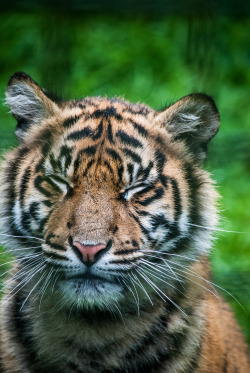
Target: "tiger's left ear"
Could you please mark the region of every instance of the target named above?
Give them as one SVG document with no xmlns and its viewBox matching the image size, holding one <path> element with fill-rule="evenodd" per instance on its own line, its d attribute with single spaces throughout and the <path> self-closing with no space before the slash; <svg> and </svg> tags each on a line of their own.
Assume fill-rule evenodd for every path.
<svg viewBox="0 0 250 373">
<path fill-rule="evenodd" d="M 165 127 L 172 136 L 174 141 L 179 140 L 184 141 L 194 155 L 197 161 L 201 161 L 206 157 L 207 145 L 211 139 L 215 136 L 219 129 L 220 122 L 218 110 L 212 98 L 204 94 L 192 94 L 182 98 L 164 111 L 158 114 L 155 118 L 154 124 L 157 124 Z"/>
</svg>

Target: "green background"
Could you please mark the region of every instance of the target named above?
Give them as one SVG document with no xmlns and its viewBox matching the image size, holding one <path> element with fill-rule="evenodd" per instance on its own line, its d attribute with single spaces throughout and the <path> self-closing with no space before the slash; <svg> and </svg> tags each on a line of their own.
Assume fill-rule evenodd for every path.
<svg viewBox="0 0 250 373">
<path fill-rule="evenodd" d="M 0 99 L 3 103 L 6 85 L 9 78 L 15 71 L 24 71 L 33 77 L 41 86 L 69 99 L 95 95 L 122 96 L 133 102 L 141 101 L 157 109 L 161 108 L 187 94 L 194 92 L 203 92 L 213 96 L 221 115 L 221 129 L 210 146 L 209 157 L 205 165 L 217 182 L 219 192 L 222 196 L 220 203 L 221 217 L 220 229 L 239 232 L 218 232 L 211 257 L 213 270 L 213 281 L 225 290 L 218 290 L 231 304 L 250 344 L 250 236 L 249 232 L 250 210 L 249 196 L 250 180 L 250 18 L 243 12 L 235 17 L 232 11 L 227 12 L 227 16 L 208 9 L 195 8 L 195 12 L 174 12 L 164 8 L 146 9 L 141 12 L 138 6 L 134 11 L 132 5 L 126 9 L 93 10 L 76 8 L 67 10 L 39 8 L 35 10 L 30 9 L 6 9 L 0 15 Z M 0 106 L 0 152 L 16 144 L 14 134 L 15 122 L 5 105 Z M 0 256 L 3 264 L 8 258 L 4 253 Z M 2 272 L 6 271 L 7 267 L 4 263 L 1 268 Z"/>
</svg>

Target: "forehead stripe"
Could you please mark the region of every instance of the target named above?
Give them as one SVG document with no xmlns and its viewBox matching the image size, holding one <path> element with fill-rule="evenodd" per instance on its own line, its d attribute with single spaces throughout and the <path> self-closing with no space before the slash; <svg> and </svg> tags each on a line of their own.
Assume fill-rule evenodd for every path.
<svg viewBox="0 0 250 373">
<path fill-rule="evenodd" d="M 128 134 L 121 130 L 120 130 L 116 132 L 116 137 L 118 137 L 120 141 L 126 145 L 128 145 L 137 148 L 143 148 L 143 146 L 141 142 L 135 138 L 131 136 L 128 135 Z"/>
<path fill-rule="evenodd" d="M 113 149 L 107 148 L 106 151 L 113 159 L 115 161 L 120 161 L 118 162 L 122 163 L 122 160 L 119 154 Z"/>
<path fill-rule="evenodd" d="M 93 145 L 95 146 L 89 146 L 85 148 L 80 151 L 79 150 L 78 156 L 80 156 L 86 154 L 90 156 L 94 156 L 96 153 L 97 149 L 97 145 Z"/>
<path fill-rule="evenodd" d="M 93 133 L 93 131 L 88 127 L 87 127 L 82 130 L 73 132 L 72 133 L 68 135 L 67 139 L 70 140 L 79 140 L 85 138 L 92 137 Z"/>
<path fill-rule="evenodd" d="M 140 156 L 134 152 L 129 149 L 125 148 L 123 148 L 122 151 L 125 155 L 130 157 L 134 162 L 141 164 L 142 160 Z"/>
<path fill-rule="evenodd" d="M 103 118 L 107 119 L 111 117 L 114 117 L 116 120 L 121 121 L 123 119 L 121 115 L 119 114 L 117 114 L 116 109 L 112 106 L 109 107 L 103 110 L 96 110 L 92 113 L 90 117 L 98 119 L 99 118 Z"/>
<path fill-rule="evenodd" d="M 73 117 L 68 118 L 64 121 L 62 125 L 64 126 L 62 127 L 69 128 L 75 124 L 82 116 L 82 114 L 80 115 L 76 115 Z"/>
<path fill-rule="evenodd" d="M 111 144 L 114 144 L 115 142 L 113 137 L 112 128 L 110 120 L 109 120 L 108 124 L 107 133 L 109 141 Z"/>
<path fill-rule="evenodd" d="M 102 119 L 97 129 L 93 135 L 93 140 L 98 140 L 101 136 L 103 132 L 103 121 Z"/>
<path fill-rule="evenodd" d="M 146 137 L 148 135 L 148 131 L 142 126 L 140 125 L 130 118 L 129 117 L 129 121 L 137 131 L 139 134 Z"/>
</svg>

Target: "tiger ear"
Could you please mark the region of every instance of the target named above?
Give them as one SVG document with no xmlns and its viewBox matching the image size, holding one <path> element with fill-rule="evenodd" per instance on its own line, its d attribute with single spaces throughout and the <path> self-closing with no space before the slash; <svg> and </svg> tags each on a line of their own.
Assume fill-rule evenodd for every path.
<svg viewBox="0 0 250 373">
<path fill-rule="evenodd" d="M 10 79 L 7 86 L 6 95 L 6 100 L 11 112 L 17 121 L 16 133 L 18 140 L 22 142 L 25 132 L 29 129 L 31 125 L 37 125 L 44 119 L 54 114 L 58 107 L 55 103 L 48 98 L 44 91 L 40 88 L 38 84 L 33 81 L 30 76 L 22 72 L 16 72 Z"/>
<path fill-rule="evenodd" d="M 206 157 L 207 145 L 211 139 L 215 136 L 219 129 L 220 122 L 218 110 L 212 98 L 204 94 L 192 94 L 182 98 L 164 111 L 158 114 L 155 119 L 155 123 L 165 127 L 172 136 L 174 141 L 179 140 L 184 141 L 194 155 L 197 161 L 201 161 Z"/>
</svg>

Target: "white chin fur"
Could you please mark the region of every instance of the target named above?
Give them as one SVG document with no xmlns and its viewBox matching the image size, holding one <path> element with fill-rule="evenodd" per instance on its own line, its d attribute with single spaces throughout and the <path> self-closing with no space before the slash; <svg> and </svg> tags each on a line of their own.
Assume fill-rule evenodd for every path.
<svg viewBox="0 0 250 373">
<path fill-rule="evenodd" d="M 93 308 L 97 307 L 101 309 L 110 309 L 114 303 L 116 303 L 123 298 L 123 292 L 121 286 L 107 282 L 99 280 L 86 280 L 82 281 L 78 280 L 64 280 L 58 283 L 58 291 L 62 293 L 62 302 L 65 306 L 67 308 L 75 307 L 80 308 Z"/>
</svg>

